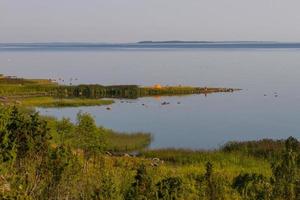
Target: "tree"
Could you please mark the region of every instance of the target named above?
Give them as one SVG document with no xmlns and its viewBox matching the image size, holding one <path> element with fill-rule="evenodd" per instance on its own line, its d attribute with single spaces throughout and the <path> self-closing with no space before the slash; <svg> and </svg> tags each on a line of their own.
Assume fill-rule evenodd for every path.
<svg viewBox="0 0 300 200">
<path fill-rule="evenodd" d="M 73 130 L 73 125 L 69 118 L 64 118 L 61 120 L 57 121 L 56 126 L 56 130 L 60 137 L 60 143 L 63 144 L 64 144 L 65 140 L 65 138 L 69 136 Z"/>
<path fill-rule="evenodd" d="M 93 155 L 103 152 L 103 151 L 105 147 L 105 139 L 104 135 L 96 125 L 95 121 L 91 115 L 87 113 L 83 113 L 79 112 L 77 115 L 76 134 L 77 147 L 83 150 L 85 159 L 87 160 Z"/>
<path fill-rule="evenodd" d="M 10 160 L 15 159 L 17 166 L 20 166 L 21 160 L 25 158 L 30 155 L 34 156 L 38 156 L 46 152 L 49 145 L 48 141 L 50 138 L 49 130 L 47 127 L 47 123 L 39 117 L 38 113 L 27 114 L 20 112 L 18 108 L 14 106 L 8 110 L 8 115 L 7 119 L 4 123 L 2 117 L 0 120 L 2 121 L 1 124 L 4 124 L 4 128 L 2 129 L 0 135 L 1 157 L 3 162 Z"/>
</svg>

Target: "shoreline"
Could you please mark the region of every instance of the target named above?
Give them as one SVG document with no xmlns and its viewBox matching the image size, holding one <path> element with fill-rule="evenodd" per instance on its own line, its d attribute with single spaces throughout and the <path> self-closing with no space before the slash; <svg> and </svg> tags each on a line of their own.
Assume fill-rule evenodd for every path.
<svg viewBox="0 0 300 200">
<path fill-rule="evenodd" d="M 142 97 L 171 96 L 177 96 L 199 94 L 224 93 L 238 91 L 242 89 L 231 88 L 207 87 L 175 86 L 162 86 L 158 84 L 151 86 L 123 85 L 119 85 L 105 86 L 97 84 L 65 85 L 61 85 L 50 79 L 30 79 L 18 78 L 14 76 L 8 76 L 0 75 L 0 104 L 18 104 L 26 106 L 55 107 L 70 107 L 104 105 L 108 105 L 115 102 L 112 100 L 104 100 L 105 98 L 116 99 L 137 99 Z"/>
</svg>

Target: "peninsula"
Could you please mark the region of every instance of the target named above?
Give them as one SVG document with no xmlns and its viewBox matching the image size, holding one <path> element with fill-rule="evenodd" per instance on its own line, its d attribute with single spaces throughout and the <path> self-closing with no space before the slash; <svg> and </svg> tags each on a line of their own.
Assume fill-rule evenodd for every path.
<svg viewBox="0 0 300 200">
<path fill-rule="evenodd" d="M 65 85 L 58 84 L 55 80 L 47 79 L 26 79 L 13 76 L 8 76 L 0 75 L 0 103 L 5 104 L 9 104 L 13 103 L 22 104 L 26 106 L 57 107 L 76 106 L 83 106 L 106 105 L 113 103 L 112 98 L 123 98 L 134 99 L 142 97 L 161 96 L 189 95 L 194 94 L 206 94 L 222 92 L 233 92 L 239 90 L 234 88 L 199 87 L 185 86 L 163 86 L 159 84 L 147 87 L 135 85 L 117 85 L 105 86 L 97 84 Z M 106 98 L 110 98 L 110 100 L 104 99 Z"/>
</svg>

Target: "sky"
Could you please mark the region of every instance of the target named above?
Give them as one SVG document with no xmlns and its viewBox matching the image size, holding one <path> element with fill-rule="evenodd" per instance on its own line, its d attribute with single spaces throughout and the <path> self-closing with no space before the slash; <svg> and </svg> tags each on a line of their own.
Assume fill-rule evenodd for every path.
<svg viewBox="0 0 300 200">
<path fill-rule="evenodd" d="M 47 1 L 35 0 L 0 0 L 0 42 L 119 42 L 133 42 L 145 40 L 180 40 L 223 41 L 227 40 L 260 41 L 300 41 L 300 0 L 294 0 L 51 0 Z"/>
</svg>

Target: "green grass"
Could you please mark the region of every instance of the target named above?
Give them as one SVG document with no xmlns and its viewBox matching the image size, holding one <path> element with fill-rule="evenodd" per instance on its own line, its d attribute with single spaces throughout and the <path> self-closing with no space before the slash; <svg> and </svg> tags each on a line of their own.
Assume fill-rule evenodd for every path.
<svg viewBox="0 0 300 200">
<path fill-rule="evenodd" d="M 4 76 L 0 76 L 0 84 L 14 84 L 18 85 L 31 84 L 51 84 L 55 85 L 58 83 L 53 82 L 49 79 L 32 79 L 16 78 L 9 78 Z"/>
<path fill-rule="evenodd" d="M 1 82 L 0 87 L 0 96 L 10 96 L 15 97 L 15 96 L 19 97 L 42 96 L 49 96 L 54 95 L 58 92 L 57 91 L 58 86 L 54 84 L 2 84 Z"/>
<path fill-rule="evenodd" d="M 109 130 L 109 131 L 107 135 L 107 139 L 108 147 L 107 145 L 108 150 L 115 152 L 126 151 L 124 152 L 140 150 L 145 148 L 149 146 L 151 142 L 152 136 L 151 138 L 151 134 L 147 133 L 118 133 L 114 131 Z"/>
<path fill-rule="evenodd" d="M 266 160 L 262 159 L 236 152 L 230 153 L 219 151 L 197 151 L 182 149 L 158 149 L 156 150 L 146 150 L 141 152 L 139 156 L 146 158 L 158 158 L 167 162 L 171 166 L 177 166 L 184 169 L 188 168 L 197 169 L 204 172 L 205 163 L 209 162 L 213 163 L 217 171 L 225 171 L 231 176 L 235 175 L 241 172 L 250 172 L 263 174 L 270 177 L 271 172 L 270 163 Z"/>
<path fill-rule="evenodd" d="M 276 160 L 281 154 L 284 151 L 285 147 L 285 140 L 283 140 L 261 139 L 263 140 L 251 141 L 244 141 L 238 142 L 240 141 L 235 141 L 229 142 L 220 149 L 224 152 L 232 153 L 233 152 L 238 152 L 242 153 L 246 155 L 254 156 L 254 157 L 267 159 L 270 161 Z"/>
<path fill-rule="evenodd" d="M 114 103 L 114 101 L 112 100 L 98 99 L 83 99 L 79 98 L 65 99 L 59 99 L 51 97 L 34 97 L 32 98 L 25 98 L 20 100 L 20 104 L 23 106 L 38 107 L 70 107 L 89 106 L 95 106 L 108 105 Z"/>
</svg>

